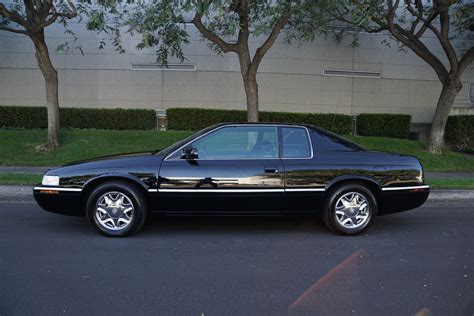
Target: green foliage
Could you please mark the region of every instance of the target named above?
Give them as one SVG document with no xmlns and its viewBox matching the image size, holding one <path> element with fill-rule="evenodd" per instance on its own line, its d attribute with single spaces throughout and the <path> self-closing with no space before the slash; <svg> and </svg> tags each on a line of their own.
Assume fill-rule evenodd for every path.
<svg viewBox="0 0 474 316">
<path fill-rule="evenodd" d="M 0 30 L 19 33 L 29 36 L 33 34 L 43 34 L 45 29 L 52 25 L 60 25 L 64 30 L 66 36 L 66 41 L 57 45 L 56 51 L 69 52 L 77 50 L 82 54 L 84 54 L 78 37 L 71 26 L 81 21 L 83 16 L 88 16 L 92 6 L 90 0 L 82 1 L 54 0 L 42 2 L 23 1 L 21 0 L 12 0 L 8 1 L 1 1 L 0 4 L 5 7 L 0 9 Z"/>
<path fill-rule="evenodd" d="M 407 138 L 409 134 L 411 117 L 410 115 L 400 114 L 377 114 L 361 113 L 357 119 L 357 134 L 364 136 L 375 136 L 397 138 Z"/>
<path fill-rule="evenodd" d="M 0 106 L 0 128 L 20 128 L 24 129 L 43 128 L 47 128 L 47 111 L 46 107 L 30 107 L 8 106 Z"/>
<path fill-rule="evenodd" d="M 430 178 L 426 179 L 426 183 L 430 184 L 431 189 L 474 189 L 474 179 L 463 178 L 459 179 L 454 178 L 444 179 L 446 178 L 436 179 L 428 179 Z"/>
<path fill-rule="evenodd" d="M 462 151 L 466 151 L 474 142 L 474 115 L 459 115 L 455 116 L 449 116 L 446 127 L 445 132 L 445 140 L 450 144 L 456 147 L 457 150 Z"/>
<path fill-rule="evenodd" d="M 326 21 L 319 12 L 319 8 L 311 1 L 248 1 L 246 11 L 239 1 L 227 0 L 201 1 L 187 0 L 182 1 L 164 0 L 155 0 L 145 1 L 133 0 L 123 1 L 109 0 L 99 2 L 88 14 L 87 29 L 107 35 L 118 52 L 122 52 L 120 29 L 137 37 L 141 40 L 137 44 L 137 49 L 154 48 L 158 63 L 167 64 L 169 57 L 175 57 L 181 61 L 185 60 L 183 46 L 189 43 L 189 32 L 187 23 L 192 22 L 195 17 L 201 17 L 206 29 L 214 35 L 229 43 L 236 43 L 241 30 L 240 19 L 242 14 L 248 18 L 248 34 L 252 37 L 268 36 L 279 18 L 284 14 L 289 13 L 289 18 L 283 31 L 286 42 L 314 40 L 316 32 L 322 32 L 326 25 Z M 223 53 L 221 47 L 201 34 L 212 49 L 219 54 Z M 106 41 L 100 41 L 100 48 L 104 47 Z"/>
<path fill-rule="evenodd" d="M 36 147 L 44 142 L 47 132 L 46 130 L 10 130 L 0 129 L 0 165 L 21 166 L 53 166 L 79 160 L 102 156 L 122 153 L 154 150 L 166 147 L 190 135 L 191 131 L 169 131 L 163 132 L 154 130 L 144 131 L 85 130 L 62 130 L 60 134 L 62 146 L 50 152 L 44 153 L 37 153 Z M 411 155 L 418 157 L 423 165 L 425 171 L 474 171 L 474 158 L 466 155 L 448 150 L 443 150 L 441 155 L 430 154 L 421 142 L 400 139 L 377 137 L 347 136 L 347 138 L 368 149 Z"/>
<path fill-rule="evenodd" d="M 47 134 L 47 130 L 10 130 L 0 129 L 0 165 L 21 166 L 53 166 L 91 158 L 124 153 L 149 151 L 162 149 L 190 135 L 192 132 L 180 131 L 170 131 L 164 132 L 153 130 L 126 131 L 110 130 L 88 130 L 84 129 L 64 130 L 60 130 L 60 137 L 62 146 L 54 150 L 43 153 L 38 153 L 36 147 L 44 143 L 44 140 Z"/>
<path fill-rule="evenodd" d="M 42 174 L 17 173 L 0 173 L 0 184 L 3 185 L 34 185 L 40 183 L 42 179 Z"/>
<path fill-rule="evenodd" d="M 461 172 L 474 171 L 474 158 L 463 154 L 444 149 L 443 149 L 441 154 L 431 154 L 426 149 L 426 145 L 418 141 L 392 138 L 378 137 L 352 136 L 345 136 L 349 139 L 362 146 L 367 149 L 379 151 L 416 156 L 422 164 L 425 171 L 438 172 Z"/>
<path fill-rule="evenodd" d="M 61 108 L 60 113 L 60 120 L 62 128 L 97 129 L 124 130 L 148 130 L 156 128 L 156 114 L 154 110 L 140 109 L 102 109 L 80 108 Z M 0 127 L 7 128 L 19 128 L 24 129 L 47 128 L 47 111 L 45 107 L 0 106 Z"/>
<path fill-rule="evenodd" d="M 214 124 L 225 122 L 246 122 L 247 116 L 246 111 L 232 110 L 223 110 L 192 108 L 171 108 L 167 110 L 168 125 L 169 129 L 182 130 L 199 130 Z M 353 121 L 351 116 L 340 114 L 304 113 L 276 112 L 259 112 L 260 122 L 272 122 L 291 123 L 308 124 L 315 125 L 339 134 L 351 134 Z"/>
</svg>

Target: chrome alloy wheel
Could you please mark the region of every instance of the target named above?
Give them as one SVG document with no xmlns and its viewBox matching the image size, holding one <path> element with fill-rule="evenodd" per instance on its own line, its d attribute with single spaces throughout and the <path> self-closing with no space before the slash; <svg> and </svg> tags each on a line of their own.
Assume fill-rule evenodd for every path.
<svg viewBox="0 0 474 316">
<path fill-rule="evenodd" d="M 121 230 L 127 227 L 132 221 L 134 214 L 134 208 L 130 199 L 123 193 L 113 191 L 115 192 L 108 192 L 104 194 L 97 200 L 95 216 L 99 224 L 103 227 L 110 230 Z"/>
<path fill-rule="evenodd" d="M 360 227 L 366 223 L 369 219 L 370 213 L 369 205 L 367 200 L 362 194 L 355 192 L 348 192 L 340 197 L 337 201 L 335 205 L 335 211 L 337 220 L 340 225 L 346 228 L 352 229 Z"/>
</svg>

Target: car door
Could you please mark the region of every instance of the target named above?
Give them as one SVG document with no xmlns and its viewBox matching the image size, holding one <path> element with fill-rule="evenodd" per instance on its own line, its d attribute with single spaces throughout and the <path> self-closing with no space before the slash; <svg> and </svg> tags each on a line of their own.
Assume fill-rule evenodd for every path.
<svg viewBox="0 0 474 316">
<path fill-rule="evenodd" d="M 284 205 L 285 211 L 292 213 L 299 212 L 313 212 L 319 210 L 323 202 L 325 187 L 324 178 L 320 176 L 324 174 L 324 170 L 319 170 L 316 164 L 309 132 L 306 127 L 298 126 L 282 126 L 280 128 L 282 151 L 281 155 L 285 171 L 285 198 Z"/>
<path fill-rule="evenodd" d="M 269 125 L 242 125 L 238 124 L 219 127 L 184 145 L 164 159 L 159 172 L 159 197 L 160 208 L 166 212 L 219 213 L 247 212 L 251 213 L 266 212 L 279 212 L 283 209 L 281 204 L 284 193 L 283 165 L 279 156 L 278 127 Z"/>
</svg>

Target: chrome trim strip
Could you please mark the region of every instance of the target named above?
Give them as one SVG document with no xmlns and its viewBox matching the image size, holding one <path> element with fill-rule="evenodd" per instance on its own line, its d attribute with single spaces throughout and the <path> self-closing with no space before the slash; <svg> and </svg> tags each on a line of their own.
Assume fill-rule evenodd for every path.
<svg viewBox="0 0 474 316">
<path fill-rule="evenodd" d="M 213 132 L 225 127 L 240 126 L 261 126 L 259 127 L 269 126 L 278 128 L 279 127 L 290 127 L 303 128 L 306 130 L 311 151 L 311 157 L 297 158 L 299 157 L 293 158 L 274 157 L 270 158 L 231 158 L 209 159 L 193 159 L 197 161 L 202 160 L 204 161 L 211 160 L 259 160 L 266 159 L 264 160 L 277 159 L 311 159 L 314 157 L 313 146 L 310 134 L 308 129 L 306 126 L 296 125 L 274 124 L 226 124 L 228 125 L 223 125 L 215 128 L 198 137 L 191 140 L 180 147 L 176 150 L 166 156 L 163 160 L 179 161 L 183 159 L 168 159 L 177 152 L 191 143 Z"/>
<path fill-rule="evenodd" d="M 327 190 L 324 188 L 286 188 L 285 191 L 288 192 L 323 192 Z"/>
<path fill-rule="evenodd" d="M 203 177 L 169 177 L 164 179 L 171 181 L 196 181 L 203 180 Z M 214 178 L 210 179 L 214 182 L 221 183 L 230 183 L 232 184 L 239 183 L 239 179 L 235 178 Z"/>
<path fill-rule="evenodd" d="M 157 189 L 157 192 L 176 192 L 191 193 L 189 192 L 196 193 L 202 192 L 209 193 L 207 192 L 226 193 L 248 193 L 269 192 L 284 192 L 284 189 Z M 156 191 L 152 191 L 148 190 L 150 192 L 154 192 Z"/>
<path fill-rule="evenodd" d="M 428 185 L 422 185 L 420 186 L 415 186 L 397 187 L 392 187 L 382 188 L 382 191 L 389 191 L 402 190 L 419 189 L 426 189 L 431 187 Z"/>
<path fill-rule="evenodd" d="M 73 192 L 78 192 L 82 191 L 82 188 L 73 188 L 55 187 L 48 187 L 38 186 L 33 188 L 35 189 L 33 190 L 52 190 L 56 191 Z"/>
<path fill-rule="evenodd" d="M 267 192 L 265 193 L 272 192 L 323 192 L 327 190 L 324 188 L 292 188 L 288 189 L 148 189 L 148 192 L 172 192 L 176 193 L 177 192 L 190 193 L 190 192 L 194 193 L 203 192 L 207 193 L 211 192 L 224 193 L 228 192 L 233 193 L 252 193 Z"/>
</svg>

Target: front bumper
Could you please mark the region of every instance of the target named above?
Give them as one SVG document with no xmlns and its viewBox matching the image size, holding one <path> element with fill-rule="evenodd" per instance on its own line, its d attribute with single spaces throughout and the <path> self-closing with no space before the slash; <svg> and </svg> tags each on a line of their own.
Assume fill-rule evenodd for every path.
<svg viewBox="0 0 474 316">
<path fill-rule="evenodd" d="M 59 214 L 74 216 L 84 216 L 84 212 L 82 208 L 81 193 L 82 190 L 78 188 L 50 187 L 44 186 L 35 186 L 33 189 L 33 194 L 36 201 L 40 207 L 47 211 Z"/>
<path fill-rule="evenodd" d="M 379 215 L 382 215 L 400 212 L 416 208 L 424 204 L 428 198 L 430 191 L 430 187 L 427 185 L 420 186 L 409 187 L 399 188 L 386 188 L 382 190 L 381 204 L 379 208 Z"/>
</svg>

